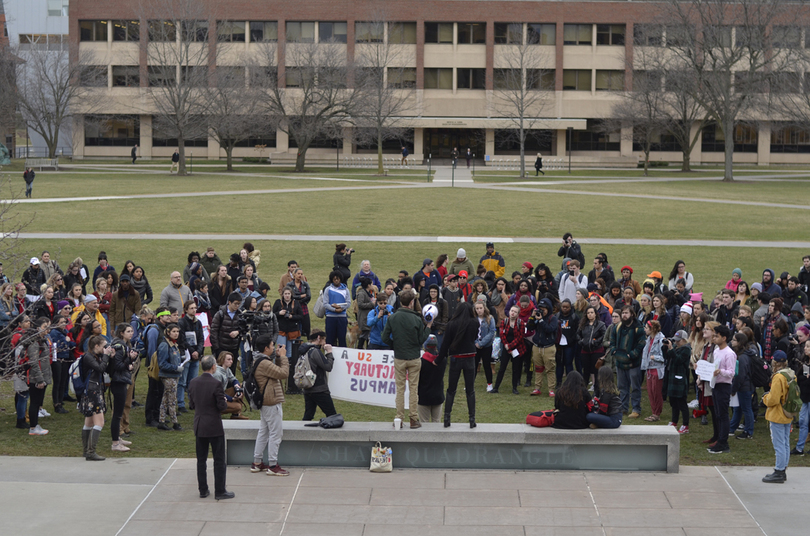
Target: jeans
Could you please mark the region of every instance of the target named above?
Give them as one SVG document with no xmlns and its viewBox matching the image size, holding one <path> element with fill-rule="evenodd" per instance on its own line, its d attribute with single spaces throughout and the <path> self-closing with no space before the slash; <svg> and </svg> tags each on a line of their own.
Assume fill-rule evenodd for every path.
<svg viewBox="0 0 810 536">
<path fill-rule="evenodd" d="M 16 415 L 17 419 L 24 420 L 25 418 L 27 405 L 29 397 L 28 391 L 20 393 L 15 393 L 15 403 Z"/>
<path fill-rule="evenodd" d="M 286 352 L 286 356 L 291 360 L 292 354 L 292 340 L 287 340 L 286 336 L 278 335 L 276 342 L 277 346 L 285 346 Z M 244 372 L 243 375 L 244 378 Z"/>
<path fill-rule="evenodd" d="M 522 361 L 521 356 L 513 358 L 509 352 L 502 348 L 499 360 L 499 367 L 497 377 L 493 388 L 498 390 L 505 375 L 507 368 L 511 365 L 512 375 L 512 385 L 513 389 L 516 389 L 519 383 L 521 373 Z"/>
<path fill-rule="evenodd" d="M 775 469 L 780 470 L 785 470 L 788 466 L 790 454 L 789 436 L 791 423 L 784 424 L 769 422 L 770 427 L 771 437 L 775 452 Z"/>
<path fill-rule="evenodd" d="M 586 419 L 590 424 L 594 424 L 599 428 L 613 429 L 618 428 L 622 422 L 622 414 L 619 413 L 611 415 L 607 415 L 596 413 L 589 413 L 586 415 Z"/>
<path fill-rule="evenodd" d="M 55 408 L 63 403 L 64 396 L 69 379 L 69 367 L 71 366 L 71 362 L 67 361 L 58 360 L 51 363 L 51 367 L 53 375 L 52 397 L 53 403 Z"/>
<path fill-rule="evenodd" d="M 32 183 L 26 183 L 26 187 L 25 194 L 26 197 L 31 197 L 32 191 Z"/>
<path fill-rule="evenodd" d="M 718 382 L 713 389 L 713 400 L 716 418 L 718 423 L 717 440 L 717 447 L 724 447 L 728 446 L 728 438 L 730 422 L 729 421 L 729 407 L 731 388 L 731 384 Z"/>
<path fill-rule="evenodd" d="M 346 347 L 346 335 L 348 324 L 348 318 L 345 316 L 336 317 L 332 316 L 327 316 L 325 320 L 326 343 L 329 344 L 340 347 Z"/>
<path fill-rule="evenodd" d="M 803 403 L 801 409 L 799 419 L 799 434 L 796 449 L 800 451 L 803 451 L 808 435 L 808 425 L 810 425 L 810 403 Z M 746 418 L 746 426 L 747 424 L 747 416 Z M 753 429 L 753 422 L 752 427 Z"/>
<path fill-rule="evenodd" d="M 185 366 L 178 380 L 177 393 L 177 408 L 185 408 L 185 395 L 189 382 L 198 376 L 199 366 L 199 360 L 192 359 Z M 244 369 L 243 371 L 243 378 L 244 376 Z"/>
<path fill-rule="evenodd" d="M 754 416 L 752 406 L 752 392 L 740 391 L 737 393 L 739 401 L 739 406 L 732 408 L 732 417 L 729 428 L 731 432 L 734 432 L 740 424 L 742 418 L 744 417 L 744 431 L 753 437 L 754 425 Z"/>
<path fill-rule="evenodd" d="M 619 368 L 617 371 L 618 381 L 618 386 L 620 393 L 620 398 L 622 411 L 626 413 L 631 403 L 633 412 L 641 414 L 641 392 L 640 388 L 643 377 L 643 372 L 639 366 L 631 369 L 623 369 Z"/>
</svg>

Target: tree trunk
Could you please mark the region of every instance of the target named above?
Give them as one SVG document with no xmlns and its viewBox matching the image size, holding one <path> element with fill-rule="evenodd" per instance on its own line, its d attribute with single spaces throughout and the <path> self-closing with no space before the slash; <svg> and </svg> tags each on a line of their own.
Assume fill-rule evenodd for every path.
<svg viewBox="0 0 810 536">
<path fill-rule="evenodd" d="M 384 171 L 383 159 L 382 138 L 382 133 L 378 128 L 377 139 L 377 149 L 378 171 L 378 175 L 383 175 Z"/>
<path fill-rule="evenodd" d="M 186 176 L 186 166 L 184 138 L 182 136 L 178 136 L 178 146 L 179 158 L 178 169 L 177 176 Z"/>
<path fill-rule="evenodd" d="M 52 159 L 53 158 L 55 158 L 56 154 L 57 145 L 58 141 L 53 139 L 49 140 L 46 140 L 46 142 L 48 150 L 48 157 Z"/>
<path fill-rule="evenodd" d="M 227 144 L 225 148 L 226 152 L 226 171 L 233 171 L 232 161 L 232 157 L 233 145 L 229 144 Z"/>
<path fill-rule="evenodd" d="M 691 170 L 690 164 L 691 160 L 691 150 L 683 150 L 683 158 L 681 172 L 690 172 Z"/>
<path fill-rule="evenodd" d="M 304 148 L 299 148 L 297 155 L 295 169 L 296 172 L 303 172 L 305 167 L 305 163 L 307 147 L 302 147 Z"/>
<path fill-rule="evenodd" d="M 724 125 L 725 144 L 724 151 L 725 160 L 724 165 L 724 175 L 723 182 L 734 182 L 733 173 L 734 136 L 733 120 L 729 121 L 726 121 L 726 125 Z"/>
<path fill-rule="evenodd" d="M 520 138 L 520 177 L 524 179 L 526 175 L 525 170 L 525 130 L 523 127 L 523 122 L 521 117 L 519 134 Z"/>
<path fill-rule="evenodd" d="M 650 148 L 648 144 L 645 148 L 645 153 L 644 151 L 645 156 L 644 163 L 644 175 L 645 177 L 649 176 L 648 169 L 649 171 L 649 160 Z"/>
</svg>

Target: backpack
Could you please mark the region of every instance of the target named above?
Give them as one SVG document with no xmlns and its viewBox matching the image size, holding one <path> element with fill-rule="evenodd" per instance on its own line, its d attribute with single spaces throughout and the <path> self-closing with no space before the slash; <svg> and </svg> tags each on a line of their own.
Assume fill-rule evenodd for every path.
<svg viewBox="0 0 810 536">
<path fill-rule="evenodd" d="M 78 358 L 69 368 L 69 375 L 76 397 L 79 398 L 83 395 L 86 389 L 88 381 L 83 371 L 82 362 L 82 358 Z"/>
<path fill-rule="evenodd" d="M 784 372 L 780 372 L 785 378 L 788 384 L 787 391 L 787 395 L 785 401 L 782 405 L 783 412 L 787 418 L 793 419 L 792 418 L 799 414 L 802 406 L 800 391 L 795 376 L 792 377 L 788 374 Z"/>
<path fill-rule="evenodd" d="M 526 418 L 526 424 L 536 427 L 550 427 L 555 423 L 556 410 L 547 410 L 545 411 L 540 411 L 529 414 Z"/>
<path fill-rule="evenodd" d="M 325 314 L 324 298 L 323 294 L 323 290 L 321 290 L 317 299 L 314 306 L 313 305 L 312 312 L 319 318 L 324 318 Z"/>
<path fill-rule="evenodd" d="M 293 377 L 295 385 L 300 389 L 311 389 L 314 385 L 316 378 L 316 374 L 312 369 L 309 357 L 309 351 L 306 354 L 300 355 L 296 364 Z"/>
<path fill-rule="evenodd" d="M 770 368 L 763 358 L 756 354 L 751 356 L 750 357 L 751 378 L 754 388 L 769 388 L 771 376 L 770 372 Z"/>
<path fill-rule="evenodd" d="M 245 380 L 243 386 L 247 400 L 251 408 L 256 409 L 261 409 L 263 405 L 264 394 L 269 380 L 265 384 L 264 388 L 260 389 L 255 376 L 259 365 L 262 361 L 268 359 L 265 355 L 256 360 L 249 372 L 249 376 Z"/>
</svg>

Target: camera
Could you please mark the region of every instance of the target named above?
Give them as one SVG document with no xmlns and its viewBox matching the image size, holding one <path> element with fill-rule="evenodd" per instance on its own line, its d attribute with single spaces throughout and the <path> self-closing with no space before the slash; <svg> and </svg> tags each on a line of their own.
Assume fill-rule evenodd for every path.
<svg viewBox="0 0 810 536">
<path fill-rule="evenodd" d="M 235 387 L 235 397 L 237 398 L 241 398 L 243 395 L 243 390 L 241 387 L 237 387 L 236 389 Z"/>
</svg>

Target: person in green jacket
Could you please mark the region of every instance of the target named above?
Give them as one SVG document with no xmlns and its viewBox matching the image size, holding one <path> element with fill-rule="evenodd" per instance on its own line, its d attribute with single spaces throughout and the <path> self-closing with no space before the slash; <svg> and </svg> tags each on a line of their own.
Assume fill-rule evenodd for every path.
<svg viewBox="0 0 810 536">
<path fill-rule="evenodd" d="M 616 330 L 616 335 L 611 341 L 611 349 L 616 364 L 622 411 L 626 413 L 629 407 L 628 402 L 632 403 L 632 413 L 627 417 L 638 418 L 641 412 L 641 384 L 644 377 L 640 367 L 643 347 L 646 339 L 643 328 L 636 319 L 632 306 L 623 306 L 621 313 L 621 321 Z"/>
<path fill-rule="evenodd" d="M 396 393 L 396 418 L 402 419 L 404 415 L 404 405 L 405 379 L 407 374 L 409 385 L 409 407 L 410 427 L 413 429 L 421 427 L 418 416 L 418 391 L 419 375 L 421 367 L 421 347 L 430 334 L 432 319 L 428 322 L 424 321 L 420 313 L 411 307 L 415 302 L 415 292 L 411 289 L 400 291 L 399 296 L 401 307 L 391 316 L 386 324 L 381 337 L 383 342 L 394 350 L 394 358 Z"/>
</svg>

